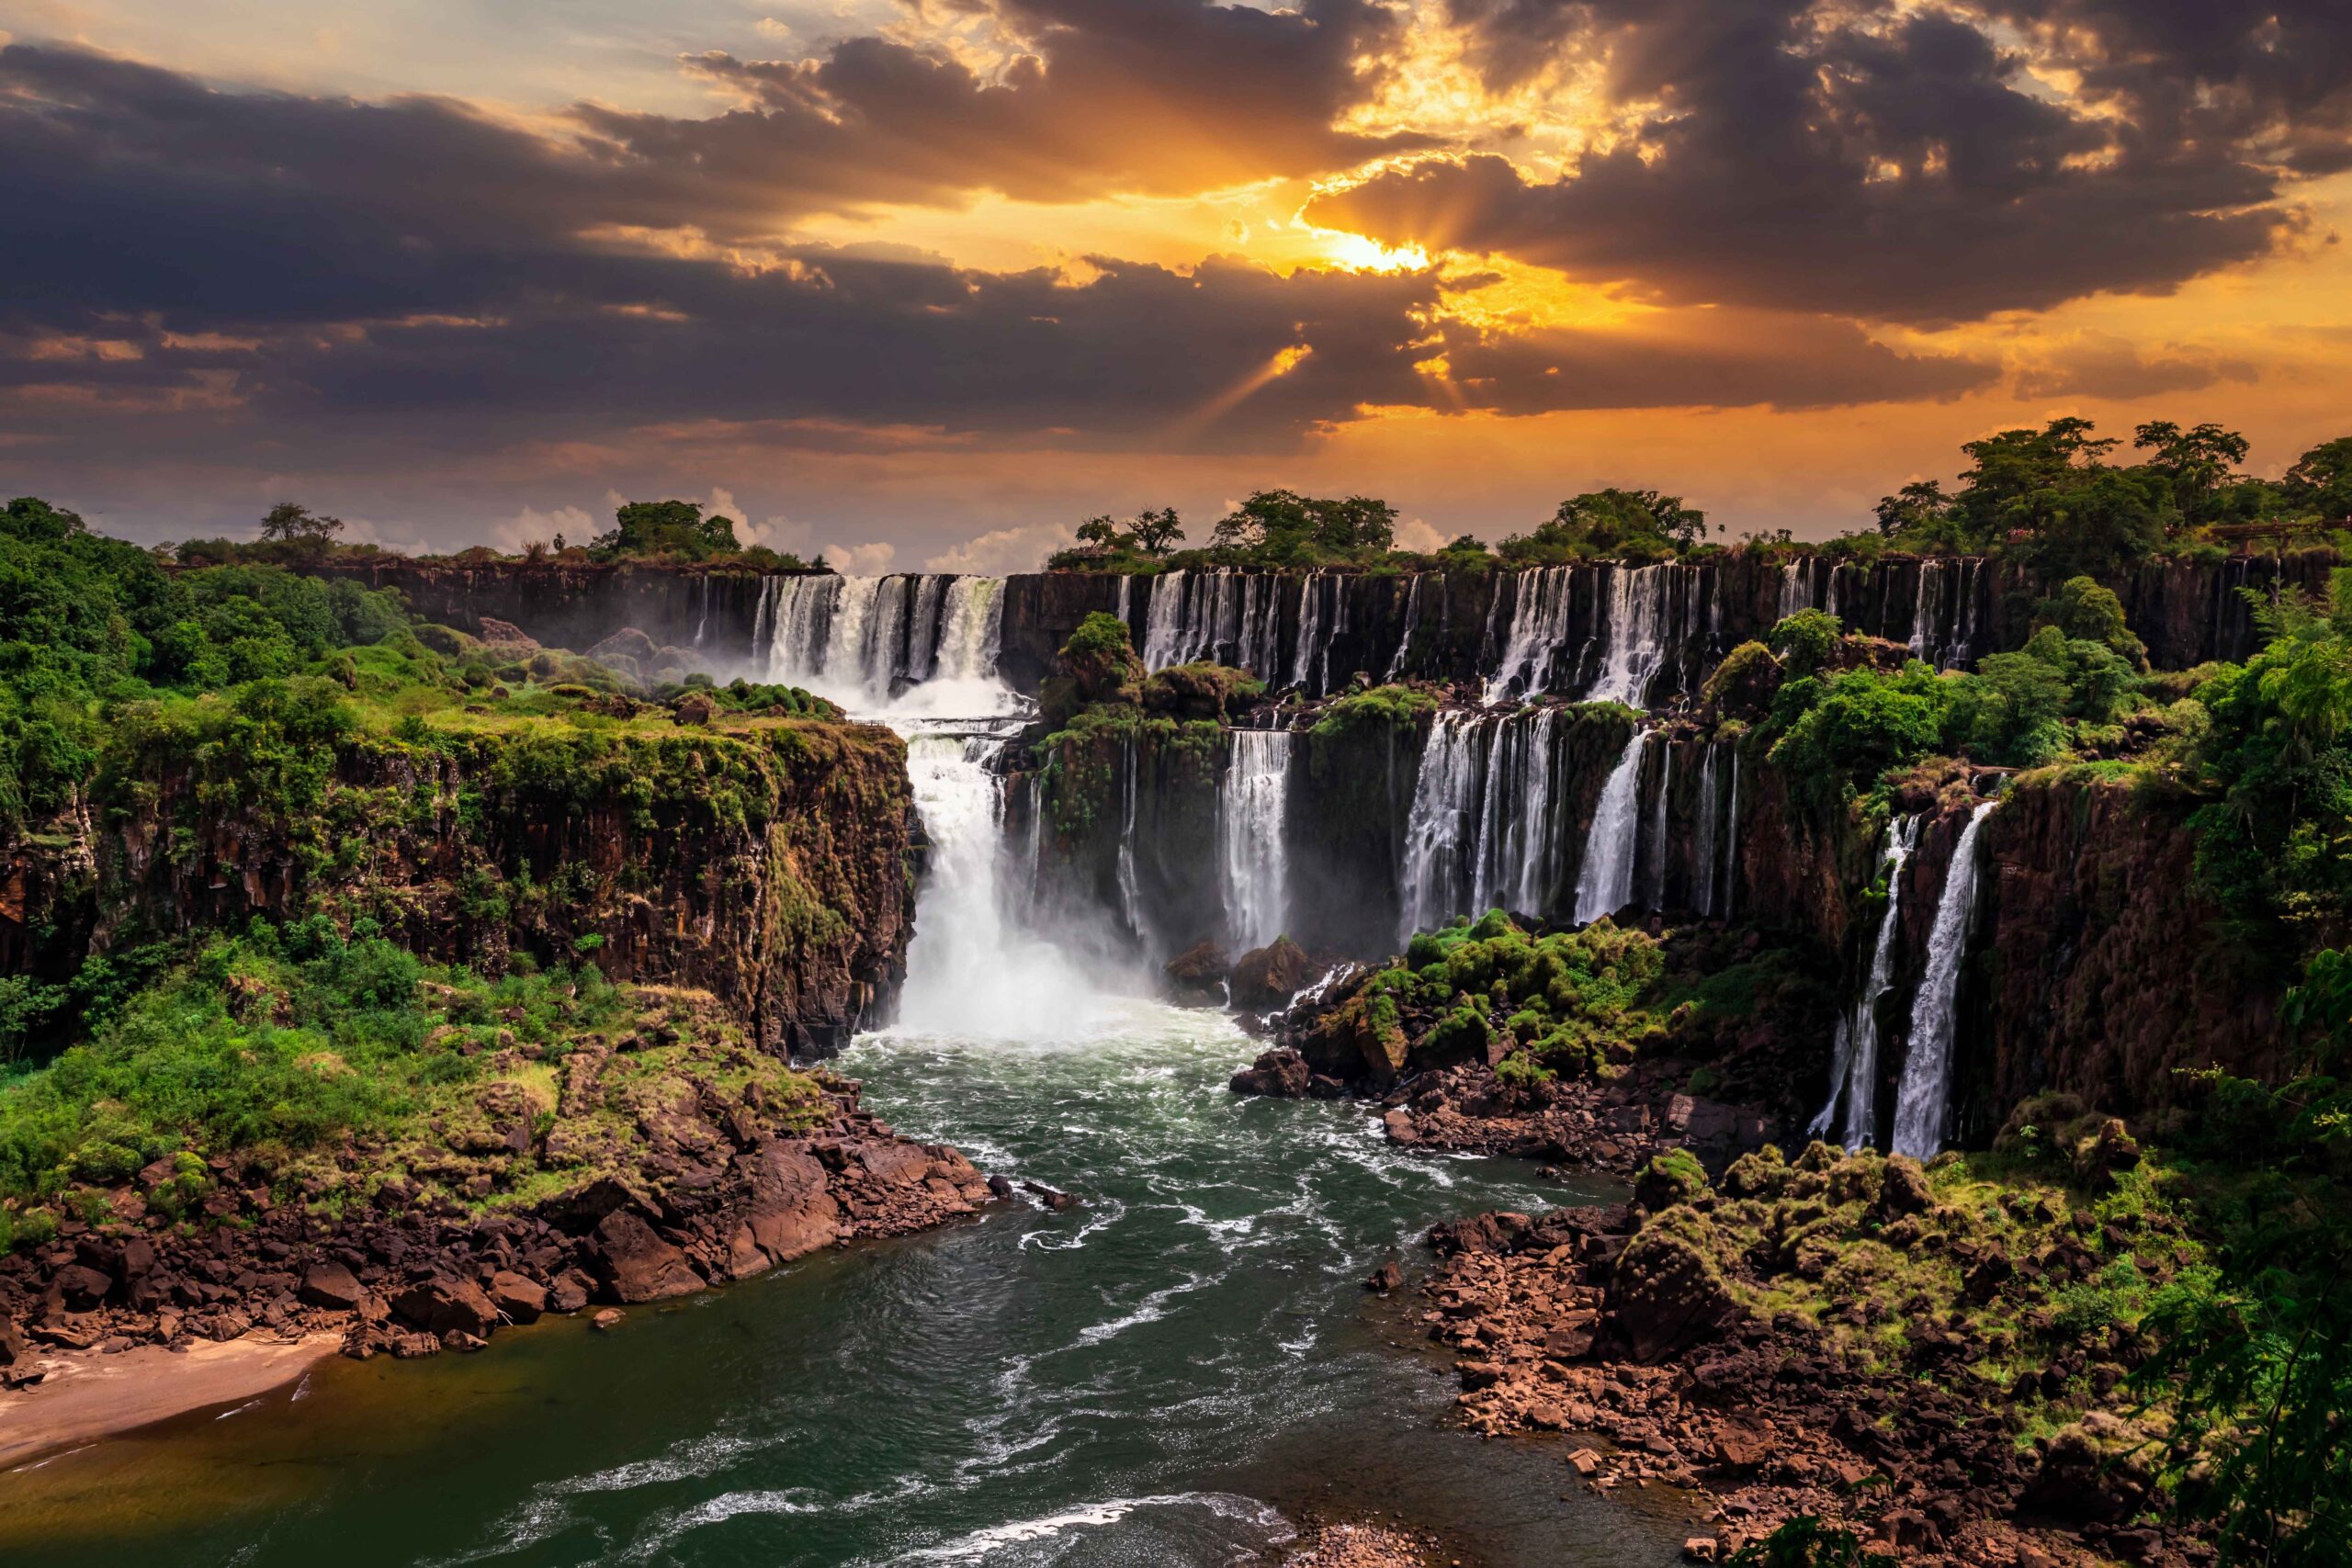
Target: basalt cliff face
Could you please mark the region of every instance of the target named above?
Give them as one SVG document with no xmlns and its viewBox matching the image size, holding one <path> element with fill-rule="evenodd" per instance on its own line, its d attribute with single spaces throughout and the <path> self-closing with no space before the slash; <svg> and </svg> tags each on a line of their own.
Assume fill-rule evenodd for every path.
<svg viewBox="0 0 2352 1568">
<path fill-rule="evenodd" d="M 1608 564 L 1468 573 L 1176 571 L 1135 578 L 1070 572 L 1020 574 L 1003 579 L 995 670 L 1014 689 L 1035 695 L 1051 671 L 1055 654 L 1089 613 L 1120 615 L 1149 667 L 1211 658 L 1317 696 L 1342 690 L 1356 677 L 1455 682 L 1513 696 L 1539 692 L 1654 703 L 1692 694 L 1720 656 L 1801 608 L 1829 610 L 1854 630 L 1901 644 L 1943 668 L 2021 644 L 2041 591 L 2019 570 L 1978 558 L 1890 557 L 1864 563 L 1737 553 L 1698 563 Z M 513 561 L 477 563 L 385 558 L 322 562 L 309 570 L 400 591 L 421 617 L 476 632 L 485 618 L 512 623 L 547 645 L 587 649 L 625 626 L 729 672 L 765 673 L 775 661 L 783 588 L 804 578 L 721 567 Z M 2335 560 L 2324 554 L 2149 562 L 2113 584 L 2154 666 L 2174 669 L 2248 657 L 2259 644 L 2244 591 L 2318 590 Z M 860 624 L 868 662 L 920 667 L 941 637 L 944 579 L 934 574 L 886 580 L 911 586 L 890 612 Z M 1611 660 L 1611 649 L 1640 644 L 1640 661 Z"/>
<path fill-rule="evenodd" d="M 0 904 L 0 943 L 21 969 L 71 972 L 84 956 L 198 930 L 240 926 L 253 915 L 366 918 L 420 955 L 496 969 L 517 949 L 545 959 L 589 956 L 615 980 L 707 989 L 739 1015 L 768 1050 L 826 1053 L 886 1015 L 902 972 L 913 907 L 914 819 L 902 741 L 880 727 L 763 718 L 709 729 L 663 718 L 601 734 L 537 726 L 445 734 L 427 745 L 365 736 L 338 743 L 309 804 L 227 778 L 167 738 L 152 738 L 108 770 L 85 819 L 10 849 L 8 900 Z"/>
</svg>

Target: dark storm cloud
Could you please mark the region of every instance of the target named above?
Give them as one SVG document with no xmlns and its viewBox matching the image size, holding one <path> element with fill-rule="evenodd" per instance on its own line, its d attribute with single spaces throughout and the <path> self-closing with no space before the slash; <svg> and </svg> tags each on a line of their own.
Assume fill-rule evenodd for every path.
<svg viewBox="0 0 2352 1568">
<path fill-rule="evenodd" d="M 2275 204 L 2278 181 L 2247 146 L 2130 119 L 2102 120 L 2025 89 L 2014 58 L 1977 25 L 1945 13 L 1896 14 L 1883 3 L 1831 8 L 1796 0 L 1724 6 L 1707 0 L 1599 0 L 1569 6 L 1522 0 L 1457 0 L 1453 12 L 1493 75 L 1546 49 L 1600 62 L 1611 101 L 1658 104 L 1634 140 L 1588 156 L 1558 181 L 1530 180 L 1510 162 L 1490 156 L 1431 161 L 1317 201 L 1311 218 L 1387 240 L 1504 253 L 1676 302 L 1725 302 L 1933 323 L 2050 305 L 2098 290 L 2156 290 L 2270 250 L 2288 218 Z"/>
<path fill-rule="evenodd" d="M 1611 331 L 1545 330 L 1490 335 L 1456 322 L 1445 328 L 1445 356 L 1466 406 L 1508 414 L 1618 408 L 1762 405 L 1797 409 L 1954 397 L 1995 381 L 1999 367 L 1962 357 L 1902 354 L 1872 341 L 1849 321 L 1731 309 L 1666 314 L 1652 323 Z"/>
<path fill-rule="evenodd" d="M 110 400 L 203 386 L 276 420 L 438 420 L 459 440 L 481 443 L 559 433 L 569 422 L 826 417 L 993 431 L 1068 426 L 1092 436 L 1182 422 L 1288 348 L 1313 352 L 1249 400 L 1248 415 L 1198 427 L 1191 439 L 1275 443 L 1415 385 L 1408 345 L 1437 287 L 1429 277 L 1303 273 L 1285 278 L 1240 263 L 1210 262 L 1192 276 L 1105 259 L 1080 284 L 1044 271 L 1002 275 L 837 250 L 781 249 L 757 267 L 610 240 L 611 225 L 670 228 L 698 215 L 637 165 L 545 140 L 441 99 L 380 104 L 210 90 L 172 73 L 66 50 L 0 50 L 0 199 L 13 213 L 42 213 L 40 242 L 0 250 L 0 332 L 18 341 L 3 384 L 104 389 Z M 105 339 L 138 351 L 134 358 L 78 355 L 62 337 Z M 173 335 L 251 340 L 252 347 L 172 348 Z"/>
<path fill-rule="evenodd" d="M 948 56 L 876 36 L 837 42 L 820 59 L 752 62 L 717 52 L 690 59 L 688 68 L 744 96 L 750 107 L 698 120 L 587 107 L 577 111 L 582 125 L 624 155 L 685 171 L 755 211 L 764 192 L 767 210 L 860 209 L 888 202 L 954 203 L 983 190 L 1036 201 L 1066 201 L 1118 191 L 1178 194 L 1277 176 L 1310 175 L 1430 144 L 1421 137 L 1336 131 L 1332 121 L 1366 95 L 1372 79 L 1362 66 L 1394 37 L 1396 17 L 1363 0 L 1316 0 L 1280 14 L 1186 0 L 1001 0 L 989 10 L 1027 50 L 989 80 Z"/>
</svg>

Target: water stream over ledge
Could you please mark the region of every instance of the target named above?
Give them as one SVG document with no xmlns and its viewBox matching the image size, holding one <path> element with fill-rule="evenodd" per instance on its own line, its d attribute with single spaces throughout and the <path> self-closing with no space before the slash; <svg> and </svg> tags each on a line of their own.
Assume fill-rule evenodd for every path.
<svg viewBox="0 0 2352 1568">
<path fill-rule="evenodd" d="M 1419 1232 L 1435 1220 L 1498 1205 L 1525 1208 L 1600 1195 L 1598 1189 L 1539 1180 L 1522 1162 L 1402 1155 L 1352 1106 L 1236 1098 L 1222 1084 L 1250 1045 L 1221 1015 L 1133 1003 L 1096 1038 L 1049 1046 L 911 1034 L 867 1036 L 841 1063 L 902 1131 L 956 1141 L 983 1164 L 1080 1193 L 1076 1211 L 1001 1210 L 948 1231 L 818 1257 L 743 1285 L 631 1313 L 614 1335 L 562 1321 L 502 1335 L 488 1353 L 415 1363 L 322 1362 L 298 1400 L 281 1393 L 226 1419 L 208 1412 L 0 1478 L 0 1557 L 13 1564 L 383 1563 L 824 1565 L 847 1563 L 1208 1564 L 1273 1562 L 1299 1507 L 1396 1511 L 1442 1530 L 1481 1563 L 1665 1564 L 1675 1561 L 1679 1520 L 1572 1492 L 1562 1445 L 1490 1444 L 1442 1426 L 1454 1384 L 1406 1321 L 1417 1300 L 1370 1298 L 1358 1280 L 1390 1255 L 1418 1265 Z"/>
</svg>

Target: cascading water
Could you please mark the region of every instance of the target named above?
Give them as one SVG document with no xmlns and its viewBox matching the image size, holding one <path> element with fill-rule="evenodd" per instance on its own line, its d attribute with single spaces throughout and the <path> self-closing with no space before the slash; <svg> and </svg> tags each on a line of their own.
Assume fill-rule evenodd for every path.
<svg viewBox="0 0 2352 1568">
<path fill-rule="evenodd" d="M 1146 630 L 1142 656 L 1147 669 L 1154 671 L 1170 667 L 1179 661 L 1175 653 L 1184 629 L 1184 599 L 1189 572 L 1173 569 L 1153 578 L 1147 611 Z"/>
<path fill-rule="evenodd" d="M 1300 589 L 1297 637 L 1288 683 L 1303 690 L 1307 689 L 1316 670 L 1319 647 L 1320 588 L 1325 577 L 1321 572 L 1312 572 L 1301 581 Z"/>
<path fill-rule="evenodd" d="M 1239 729 L 1229 731 L 1230 750 L 1219 794 L 1218 824 L 1228 936 L 1237 953 L 1262 947 L 1283 934 L 1289 916 L 1286 841 L 1290 734 L 1278 730 Z"/>
<path fill-rule="evenodd" d="M 1614 701 L 1636 707 L 1645 705 L 1647 691 L 1668 657 L 1669 593 L 1675 585 L 1677 569 L 1668 564 L 1639 568 L 1618 566 L 1609 569 L 1609 591 L 1605 621 L 1606 649 L 1600 675 L 1585 695 L 1587 702 Z"/>
<path fill-rule="evenodd" d="M 1549 690 L 1555 664 L 1567 634 L 1575 569 L 1551 568 L 1522 570 L 1512 578 L 1514 604 L 1509 637 L 1493 677 L 1486 683 L 1485 699 L 1490 704 Z"/>
<path fill-rule="evenodd" d="M 1893 964 L 1899 935 L 1902 874 L 1918 833 L 1921 818 L 1916 815 L 1891 821 L 1882 857 L 1888 895 L 1865 982 L 1849 1016 L 1838 1022 L 1829 1098 L 1808 1129 L 1816 1137 L 1828 1132 L 1842 1101 L 1846 1111 L 1840 1138 L 1845 1146 L 1857 1149 L 1874 1145 L 1876 1137 L 1877 1008 L 1892 984 Z"/>
<path fill-rule="evenodd" d="M 1495 906 L 1523 913 L 1543 914 L 1550 909 L 1556 875 L 1556 828 L 1553 819 L 1554 739 L 1560 716 L 1558 708 L 1540 707 L 1496 721 L 1486 754 L 1469 910 L 1476 913 Z"/>
<path fill-rule="evenodd" d="M 1471 841 L 1470 824 L 1481 779 L 1480 735 L 1476 715 L 1456 711 L 1436 715 L 1421 757 L 1406 831 L 1401 883 L 1401 941 L 1451 918 L 1463 894 L 1462 845 Z"/>
<path fill-rule="evenodd" d="M 1577 889 L 1575 920 L 1579 926 L 1616 912 L 1633 901 L 1633 885 L 1639 819 L 1639 778 L 1648 734 L 1636 728 L 1604 784 L 1589 832 Z"/>
<path fill-rule="evenodd" d="M 1651 881 L 1647 907 L 1655 912 L 1666 907 L 1667 871 L 1668 855 L 1668 812 L 1673 757 L 1672 744 L 1662 738 L 1661 773 L 1653 811 L 1650 841 Z"/>
<path fill-rule="evenodd" d="M 880 717 L 998 716 L 1014 711 L 1020 700 L 995 678 L 1001 632 L 1002 579 L 940 573 L 853 579 L 824 574 L 767 578 L 753 622 L 753 664 L 763 681 L 803 686 L 859 714 Z"/>
<path fill-rule="evenodd" d="M 1979 803 L 1955 845 L 1930 935 L 1928 962 L 1914 1005 L 1908 1046 L 1898 1089 L 1893 1140 L 1894 1152 L 1922 1159 L 1934 1156 L 1941 1145 L 1949 1104 L 1958 987 L 1978 884 L 1975 847 L 1979 829 L 1997 800 Z"/>
<path fill-rule="evenodd" d="M 1739 756 L 1735 744 L 1732 756 L 1723 886 L 1723 919 L 1729 919 L 1733 917 L 1740 867 L 1737 846 L 1738 815 Z"/>
<path fill-rule="evenodd" d="M 1403 672 L 1410 651 L 1417 625 L 1422 587 L 1426 573 L 1414 573 L 1410 579 L 1402 615 L 1398 639 L 1395 652 L 1384 676 L 1385 681 L 1392 682 L 1397 680 Z"/>
<path fill-rule="evenodd" d="M 1716 883 L 1715 847 L 1718 809 L 1717 745 L 1712 741 L 1704 743 L 1696 802 L 1696 828 L 1692 859 L 1698 885 L 1694 891 L 1693 906 L 1703 915 L 1713 915 Z"/>
</svg>

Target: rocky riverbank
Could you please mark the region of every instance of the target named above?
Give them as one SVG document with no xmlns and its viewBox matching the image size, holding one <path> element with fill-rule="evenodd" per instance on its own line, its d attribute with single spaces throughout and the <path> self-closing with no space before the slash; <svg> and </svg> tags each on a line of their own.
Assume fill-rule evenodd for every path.
<svg viewBox="0 0 2352 1568">
<path fill-rule="evenodd" d="M 907 1140 L 861 1107 L 855 1081 L 797 1073 L 748 1047 L 707 996 L 646 990 L 634 1031 L 584 1042 L 546 1066 L 515 1048 L 494 1055 L 468 1114 L 444 1109 L 411 1140 L 346 1148 L 341 1156 L 369 1174 L 308 1201 L 304 1188 L 320 1178 L 273 1168 L 262 1155 L 161 1159 L 114 1190 L 85 1193 L 85 1217 L 62 1220 L 49 1243 L 0 1259 L 0 1383 L 22 1391 L 10 1416 L 38 1426 L 42 1382 L 78 1358 L 258 1337 L 278 1342 L 334 1334 L 345 1355 L 413 1357 L 481 1348 L 500 1327 L 550 1314 L 654 1302 L 742 1279 L 825 1247 L 936 1227 L 1012 1194 L 950 1147 Z"/>
<path fill-rule="evenodd" d="M 1427 1332 L 1456 1352 L 1464 1423 L 1487 1434 L 1562 1434 L 1575 1474 L 1602 1491 L 1657 1484 L 1704 1491 L 1713 1506 L 1687 1555 L 1717 1562 L 1800 1515 L 1854 1529 L 1909 1564 L 2208 1563 L 2211 1545 L 2164 1526 L 2141 1446 L 2153 1429 L 2129 1381 L 2151 1347 L 2132 1326 L 2139 1300 L 2199 1260 L 2199 1249 L 2124 1161 L 2138 1153 L 2112 1135 L 2089 1140 L 2083 1184 L 1992 1179 L 1951 1155 L 1926 1171 L 1911 1161 L 1811 1147 L 1792 1165 L 1772 1150 L 1741 1158 L 1711 1188 L 1693 1159 L 1671 1155 L 1646 1168 L 1634 1204 L 1474 1216 L 1430 1233 L 1440 1262 L 1423 1285 Z"/>
</svg>

